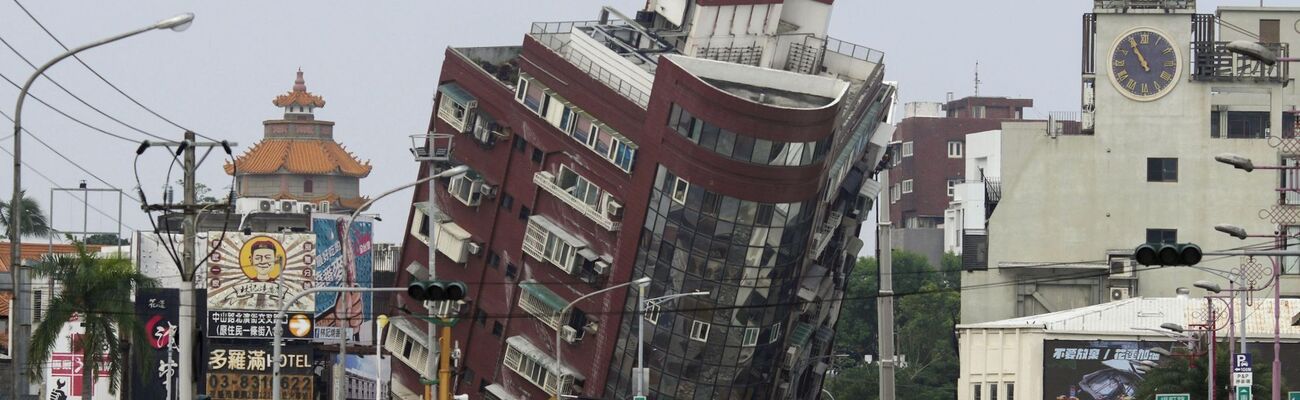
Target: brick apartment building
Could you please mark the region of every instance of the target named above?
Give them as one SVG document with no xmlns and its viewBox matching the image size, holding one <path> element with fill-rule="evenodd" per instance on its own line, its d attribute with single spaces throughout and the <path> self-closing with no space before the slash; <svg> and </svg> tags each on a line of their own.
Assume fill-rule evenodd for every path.
<svg viewBox="0 0 1300 400">
<path fill-rule="evenodd" d="M 644 327 L 648 393 L 655 399 L 708 399 L 811 398 L 819 392 L 839 313 L 838 302 L 862 241 L 856 238 L 879 185 L 870 180 L 894 128 L 885 122 L 894 104 L 894 86 L 884 82 L 883 53 L 826 36 L 832 0 L 652 0 L 632 18 L 605 7 L 596 21 L 536 23 L 518 46 L 447 49 L 429 132 L 454 135 L 452 158 L 472 171 L 438 182 L 432 205 L 426 187 L 417 188 L 397 284 L 426 276 L 428 242 L 435 242 L 438 279 L 458 279 L 470 284 L 469 298 L 457 310 L 463 319 L 452 332 L 461 354 L 453 390 L 476 399 L 540 399 L 561 394 L 610 399 L 632 398 L 638 322 Z M 389 330 L 384 346 L 395 356 L 393 392 L 399 397 L 424 391 L 419 382 L 430 356 L 424 326 L 398 317 Z M 637 319 L 638 290 L 626 287 L 595 293 L 641 277 L 651 277 L 647 298 L 702 291 L 710 293 L 658 303 Z M 422 307 L 401 297 L 392 306 L 416 310 Z M 570 302 L 589 294 L 565 313 L 559 312 Z"/>
</svg>

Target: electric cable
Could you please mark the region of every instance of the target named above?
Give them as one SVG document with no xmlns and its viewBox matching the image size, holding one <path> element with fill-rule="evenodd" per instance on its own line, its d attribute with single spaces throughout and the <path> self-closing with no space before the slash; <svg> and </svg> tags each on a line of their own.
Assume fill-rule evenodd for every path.
<svg viewBox="0 0 1300 400">
<path fill-rule="evenodd" d="M 58 108 L 46 102 L 39 97 L 29 92 L 27 96 L 68 119 L 97 132 L 125 141 L 135 143 L 137 141 L 119 134 L 113 133 L 98 127 L 90 124 L 70 115 Z M 9 83 L 21 91 L 21 86 L 6 76 L 0 73 L 0 78 Z"/>
</svg>

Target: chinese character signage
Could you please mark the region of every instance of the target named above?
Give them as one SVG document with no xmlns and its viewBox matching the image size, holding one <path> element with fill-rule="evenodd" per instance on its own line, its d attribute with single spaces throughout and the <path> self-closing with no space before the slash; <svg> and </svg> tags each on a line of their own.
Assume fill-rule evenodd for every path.
<svg viewBox="0 0 1300 400">
<path fill-rule="evenodd" d="M 316 247 L 315 235 L 306 234 L 264 234 L 244 235 L 236 233 L 225 235 L 223 240 L 220 232 L 211 232 L 209 236 L 209 244 L 214 250 L 208 260 L 207 282 L 209 310 L 249 310 L 276 311 L 284 301 L 298 293 L 314 286 Z M 310 312 L 315 310 L 315 297 L 305 296 L 290 304 L 289 311 Z"/>
<path fill-rule="evenodd" d="M 1157 348 L 1169 349 L 1170 343 L 1124 341 L 1090 341 L 1044 340 L 1043 400 L 1068 399 L 1091 400 L 1110 400 L 1134 396 L 1144 373 L 1135 367 L 1145 361 L 1160 362 L 1161 355 L 1153 350 Z"/>
<path fill-rule="evenodd" d="M 206 382 L 207 394 L 214 400 L 246 400 L 271 398 L 273 363 L 273 352 L 270 346 L 212 343 L 207 350 L 207 367 Z M 282 376 L 281 393 L 282 399 L 291 400 L 314 400 L 312 369 L 313 363 L 311 346 L 303 344 L 288 344 L 283 347 L 279 361 Z"/>
<path fill-rule="evenodd" d="M 359 219 L 352 223 L 349 234 L 343 235 L 348 230 L 347 217 L 336 215 L 316 214 L 312 220 L 312 229 L 316 236 L 317 249 L 316 282 L 317 287 L 354 287 L 367 288 L 372 287 L 372 221 Z M 348 330 L 349 341 L 360 341 L 362 333 L 370 331 L 366 326 L 372 326 L 372 295 L 368 293 L 317 293 L 315 301 L 316 322 L 315 339 L 337 340 L 343 335 L 344 329 Z M 367 333 L 364 338 L 372 338 Z"/>
<path fill-rule="evenodd" d="M 207 327 L 206 331 L 209 338 L 235 338 L 274 339 L 274 329 L 277 324 L 275 320 L 275 312 L 261 311 L 246 311 L 219 310 L 208 312 Z M 313 323 L 310 313 L 290 313 L 283 316 L 278 322 L 282 329 L 282 338 L 288 339 L 303 338 L 311 338 Z"/>
<path fill-rule="evenodd" d="M 132 374 L 136 390 L 132 391 L 132 398 L 138 400 L 177 400 L 181 399 L 177 390 L 177 378 L 179 363 L 178 325 L 179 321 L 179 294 L 177 289 L 139 289 L 136 293 L 135 311 L 143 323 L 147 347 L 142 350 L 152 352 L 149 365 L 145 366 L 135 365 L 133 370 L 146 372 L 139 374 Z"/>
</svg>

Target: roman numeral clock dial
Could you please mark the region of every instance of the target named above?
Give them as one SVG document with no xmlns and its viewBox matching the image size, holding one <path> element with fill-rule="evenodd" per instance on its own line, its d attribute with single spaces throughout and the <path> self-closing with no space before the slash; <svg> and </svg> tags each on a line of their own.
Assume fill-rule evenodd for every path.
<svg viewBox="0 0 1300 400">
<path fill-rule="evenodd" d="M 1122 94 L 1131 99 L 1139 101 L 1152 101 L 1160 98 L 1169 93 L 1179 80 L 1181 64 L 1179 50 L 1165 35 L 1149 28 L 1138 28 L 1120 36 L 1113 47 L 1110 58 L 1111 82 Z"/>
</svg>

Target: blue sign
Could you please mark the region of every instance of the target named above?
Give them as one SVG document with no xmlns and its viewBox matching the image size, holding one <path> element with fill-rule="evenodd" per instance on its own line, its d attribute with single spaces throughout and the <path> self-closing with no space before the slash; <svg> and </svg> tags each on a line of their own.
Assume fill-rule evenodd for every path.
<svg viewBox="0 0 1300 400">
<path fill-rule="evenodd" d="M 313 216 L 312 227 L 317 239 L 317 251 L 315 277 L 316 287 L 372 287 L 372 222 L 360 219 L 352 223 L 348 230 L 347 217 L 339 215 L 318 215 Z M 315 294 L 315 339 L 340 339 L 346 330 L 350 340 L 356 340 L 364 325 L 371 322 L 373 307 L 371 293 L 354 293 L 323 292 Z M 344 241 L 344 231 L 348 240 Z"/>
<path fill-rule="evenodd" d="M 1251 355 L 1248 353 L 1244 354 L 1235 354 L 1233 357 L 1233 372 L 1252 372 L 1251 363 Z"/>
</svg>

